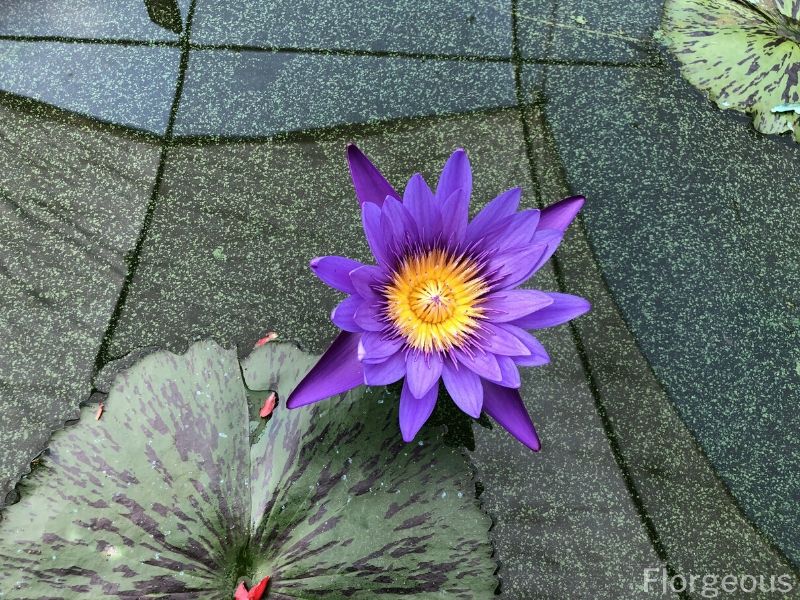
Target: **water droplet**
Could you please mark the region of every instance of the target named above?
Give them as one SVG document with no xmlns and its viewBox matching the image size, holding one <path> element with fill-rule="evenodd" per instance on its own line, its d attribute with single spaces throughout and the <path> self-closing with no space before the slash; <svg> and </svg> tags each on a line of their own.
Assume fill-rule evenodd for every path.
<svg viewBox="0 0 800 600">
<path fill-rule="evenodd" d="M 443 491 L 441 495 L 441 498 L 445 498 L 447 495 L 446 491 Z"/>
<path fill-rule="evenodd" d="M 226 438 L 228 437 L 226 433 L 222 432 L 219 432 L 218 436 L 221 438 Z"/>
</svg>

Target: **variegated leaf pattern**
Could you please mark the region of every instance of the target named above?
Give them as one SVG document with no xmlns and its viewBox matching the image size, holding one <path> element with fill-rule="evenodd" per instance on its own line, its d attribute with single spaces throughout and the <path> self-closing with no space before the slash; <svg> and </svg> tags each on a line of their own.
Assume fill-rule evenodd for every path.
<svg viewBox="0 0 800 600">
<path fill-rule="evenodd" d="M 800 69 L 800 0 L 666 0 L 661 37 L 680 62 L 683 75 L 688 81 L 708 95 L 722 109 L 733 109 L 751 114 L 757 130 L 768 135 L 792 131 L 796 141 L 800 141 L 800 88 L 797 83 Z"/>
<path fill-rule="evenodd" d="M 432 598 L 490 598 L 496 583 L 488 535 L 489 521 L 477 505 L 469 465 L 461 454 L 439 443 L 439 431 L 427 431 L 422 445 L 406 446 L 399 439 L 392 400 L 383 390 L 355 391 L 323 406 L 289 411 L 279 405 L 268 422 L 258 418 L 258 411 L 268 388 L 284 397 L 315 360 L 288 344 L 269 344 L 256 350 L 240 367 L 235 351 L 202 341 L 180 356 L 165 352 L 154 353 L 116 377 L 100 421 L 90 406 L 84 409 L 80 422 L 55 434 L 46 457 L 21 486 L 21 501 L 6 509 L 0 522 L 0 598 L 27 599 L 120 598 L 231 599 L 238 581 L 257 582 L 266 575 L 274 576 L 269 598 L 397 598 L 416 594 Z"/>
<path fill-rule="evenodd" d="M 462 452 L 442 444 L 441 430 L 425 428 L 413 444 L 405 444 L 398 433 L 398 398 L 382 388 L 361 389 L 338 399 L 291 411 L 277 410 L 280 415 L 254 443 L 251 479 L 253 488 L 253 555 L 256 559 L 255 578 L 273 575 L 270 598 L 285 600 L 296 598 L 326 599 L 403 597 L 476 599 L 492 597 L 496 584 L 487 533 L 491 523 L 478 507 L 470 468 Z M 256 350 L 243 364 L 244 379 L 251 389 L 275 390 L 283 399 L 312 365 L 305 354 L 284 344 L 279 351 Z"/>
</svg>

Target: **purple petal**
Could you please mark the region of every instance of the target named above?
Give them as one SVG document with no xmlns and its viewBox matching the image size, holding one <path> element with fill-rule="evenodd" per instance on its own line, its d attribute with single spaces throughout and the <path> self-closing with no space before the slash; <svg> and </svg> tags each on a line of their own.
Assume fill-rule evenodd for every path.
<svg viewBox="0 0 800 600">
<path fill-rule="evenodd" d="M 582 207 L 586 199 L 580 195 L 562 200 L 551 205 L 542 210 L 541 220 L 539 226 L 543 229 L 555 229 L 564 232 Z"/>
<path fill-rule="evenodd" d="M 398 381 L 406 374 L 406 367 L 405 358 L 402 353 L 397 353 L 392 356 L 383 362 L 371 364 L 372 363 L 363 363 L 364 377 L 364 382 L 368 385 L 372 386 L 381 385 L 389 385 Z"/>
<path fill-rule="evenodd" d="M 521 382 L 519 372 L 517 368 L 516 359 L 506 356 L 499 355 L 496 357 L 501 371 L 501 379 L 495 383 L 504 387 L 515 388 L 520 388 Z"/>
<path fill-rule="evenodd" d="M 387 339 L 382 334 L 373 332 L 365 332 L 362 336 L 358 348 L 358 358 L 363 362 L 375 363 L 382 362 L 396 353 L 403 347 L 403 340 L 399 338 L 393 338 Z"/>
<path fill-rule="evenodd" d="M 346 298 L 339 303 L 333 310 L 331 314 L 331 320 L 336 326 L 345 331 L 359 333 L 364 329 L 357 324 L 354 317 L 356 312 L 363 304 L 363 300 L 358 295 L 354 295 Z"/>
<path fill-rule="evenodd" d="M 559 246 L 563 238 L 563 232 L 556 229 L 540 229 L 536 233 L 533 240 L 533 244 L 542 244 L 546 246 L 546 250 L 540 258 L 533 270 L 532 274 L 539 270 L 550 258 L 555 252 Z"/>
<path fill-rule="evenodd" d="M 356 293 L 364 299 L 375 300 L 379 299 L 381 295 L 374 289 L 383 283 L 384 276 L 384 272 L 381 268 L 374 266 L 368 265 L 359 267 L 350 272 L 349 276 Z"/>
<path fill-rule="evenodd" d="M 459 148 L 451 154 L 444 167 L 441 175 L 437 184 L 436 197 L 437 201 L 441 203 L 448 198 L 455 192 L 459 190 L 468 203 L 471 195 L 472 187 L 472 178 L 471 169 L 468 157 L 464 149 Z"/>
<path fill-rule="evenodd" d="M 487 381 L 483 381 L 484 395 L 484 401 L 483 410 L 516 438 L 534 451 L 539 451 L 540 443 L 533 424 L 522 401 L 518 390 L 497 385 Z"/>
<path fill-rule="evenodd" d="M 496 381 L 501 378 L 501 372 L 496 358 L 493 354 L 482 351 L 476 351 L 469 353 L 462 350 L 456 350 L 452 351 L 458 362 L 482 377 L 491 380 Z"/>
<path fill-rule="evenodd" d="M 362 219 L 365 235 L 369 246 L 373 254 L 378 262 L 385 265 L 389 263 L 390 257 L 390 251 L 386 244 L 386 238 L 384 237 L 381 225 L 381 210 L 376 204 L 369 202 L 362 203 Z"/>
<path fill-rule="evenodd" d="M 374 203 L 381 206 L 387 196 L 399 199 L 399 195 L 367 157 L 361 151 L 355 144 L 349 144 L 347 148 L 347 158 L 356 195 L 360 203 Z"/>
<path fill-rule="evenodd" d="M 461 190 L 456 190 L 443 202 L 441 207 L 442 221 L 442 241 L 449 243 L 454 247 L 460 244 L 463 240 L 466 230 L 468 222 L 468 209 L 469 201 L 467 197 L 462 194 Z"/>
<path fill-rule="evenodd" d="M 482 348 L 494 354 L 509 356 L 514 356 L 527 355 L 529 352 L 525 346 L 517 337 L 501 326 L 486 322 L 481 325 L 481 329 L 484 336 L 480 343 Z"/>
<path fill-rule="evenodd" d="M 349 272 L 364 265 L 360 262 L 345 257 L 335 256 L 316 257 L 310 262 L 310 266 L 315 275 L 327 285 L 345 293 L 352 294 L 356 291 L 350 280 Z"/>
<path fill-rule="evenodd" d="M 512 357 L 515 363 L 520 366 L 541 366 L 550 362 L 550 358 L 546 350 L 539 340 L 521 328 L 510 324 L 503 324 L 503 328 L 507 330 L 518 338 L 526 347 L 530 353 L 529 355 L 522 355 Z"/>
<path fill-rule="evenodd" d="M 419 237 L 426 242 L 432 242 L 442 231 L 442 219 L 440 209 L 434 200 L 433 194 L 421 175 L 417 173 L 412 176 L 407 185 L 404 193 L 403 204 L 415 220 Z"/>
<path fill-rule="evenodd" d="M 442 371 L 442 379 L 448 392 L 457 406 L 463 411 L 474 418 L 479 418 L 482 409 L 483 399 L 483 389 L 480 377 L 468 368 L 454 366 L 449 362 L 445 362 Z"/>
<path fill-rule="evenodd" d="M 532 313 L 540 310 L 552 304 L 553 300 L 548 294 L 535 290 L 505 290 L 493 293 L 485 298 L 481 307 L 487 311 L 487 316 L 495 323 L 514 321 Z"/>
<path fill-rule="evenodd" d="M 592 305 L 583 298 L 568 294 L 548 292 L 546 294 L 553 299 L 553 303 L 547 307 L 514 321 L 513 324 L 524 329 L 538 329 L 560 325 L 589 311 Z"/>
<path fill-rule="evenodd" d="M 401 394 L 399 409 L 399 418 L 401 433 L 405 442 L 409 442 L 413 440 L 417 433 L 428 419 L 432 413 L 437 399 L 439 386 L 437 381 L 422 398 L 415 397 L 411 392 L 408 385 L 408 378 L 406 378 Z"/>
<path fill-rule="evenodd" d="M 379 305 L 372 301 L 364 300 L 361 304 L 355 311 L 353 319 L 355 323 L 365 331 L 377 332 L 384 328 L 384 324 L 382 320 L 382 316 Z"/>
<path fill-rule="evenodd" d="M 533 243 L 527 246 L 509 249 L 492 257 L 489 261 L 488 266 L 489 270 L 495 272 L 498 281 L 494 289 L 503 290 L 513 288 L 531 277 L 542 264 L 541 258 L 547 250 L 547 245 Z"/>
<path fill-rule="evenodd" d="M 408 243 L 412 242 L 417 236 L 417 230 L 415 221 L 404 205 L 399 201 L 393 198 L 387 198 L 382 207 L 381 225 L 386 241 L 386 245 L 392 248 L 395 254 L 401 253 Z"/>
<path fill-rule="evenodd" d="M 468 225 L 465 237 L 465 241 L 469 244 L 476 242 L 482 237 L 483 233 L 493 226 L 501 220 L 515 213 L 518 208 L 521 196 L 521 188 L 514 188 L 503 193 L 488 203 L 486 207 L 478 213 L 472 221 Z"/>
<path fill-rule="evenodd" d="M 535 236 L 540 218 L 540 210 L 533 209 L 514 214 L 501 220 L 493 227 L 487 230 L 480 240 L 480 246 L 487 250 L 492 250 L 500 252 L 508 248 L 524 246 L 532 242 Z"/>
<path fill-rule="evenodd" d="M 441 356 L 438 352 L 428 353 L 413 351 L 408 353 L 406 360 L 406 382 L 410 390 L 416 398 L 422 398 L 438 380 L 442 374 L 443 360 Z"/>
<path fill-rule="evenodd" d="M 361 335 L 342 331 L 310 371 L 292 391 L 287 401 L 287 407 L 291 409 L 312 403 L 339 394 L 362 384 L 364 379 L 362 366 L 357 357 L 357 347 Z"/>
</svg>

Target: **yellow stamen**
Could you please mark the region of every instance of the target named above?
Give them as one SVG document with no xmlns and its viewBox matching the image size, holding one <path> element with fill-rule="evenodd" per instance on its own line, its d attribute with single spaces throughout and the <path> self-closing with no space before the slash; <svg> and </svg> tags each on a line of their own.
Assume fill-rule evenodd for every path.
<svg viewBox="0 0 800 600">
<path fill-rule="evenodd" d="M 488 288 L 479 274 L 479 267 L 466 257 L 453 257 L 444 251 L 436 249 L 421 254 L 407 257 L 403 260 L 385 291 L 389 317 L 411 347 L 428 352 L 435 350 L 442 351 L 457 347 L 479 326 L 477 320 L 483 316 L 481 301 Z"/>
</svg>

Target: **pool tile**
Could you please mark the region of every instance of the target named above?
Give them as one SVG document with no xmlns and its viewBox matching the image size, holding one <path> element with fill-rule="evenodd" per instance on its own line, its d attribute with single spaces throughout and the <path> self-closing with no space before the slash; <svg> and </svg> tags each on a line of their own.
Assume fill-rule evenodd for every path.
<svg viewBox="0 0 800 600">
<path fill-rule="evenodd" d="M 0 36 L 25 36 L 117 40 L 160 41 L 176 41 L 186 21 L 190 0 L 12 0 L 4 3 L 0 16 Z"/>
<path fill-rule="evenodd" d="M 177 82 L 180 53 L 178 48 L 51 42 L 30 42 L 0 41 L 0 91 L 30 98 L 92 118 L 161 135 L 166 131 Z"/>
<path fill-rule="evenodd" d="M 22 100 L 2 98 L 0 104 L 3 134 L 0 140 L 0 302 L 0 441 L 0 505 L 20 475 L 29 469 L 31 460 L 44 448 L 52 430 L 62 427 L 66 420 L 77 418 L 79 402 L 88 399 L 95 359 L 126 274 L 126 257 L 135 245 L 154 183 L 160 152 L 158 143 L 125 133 Z"/>
<path fill-rule="evenodd" d="M 653 34 L 659 25 L 662 6 L 662 1 L 645 2 L 610 0 L 596 0 L 589 2 L 578 0 L 520 0 L 518 8 L 517 28 L 521 57 L 528 59 L 550 59 L 576 62 L 591 61 L 631 63 L 652 60 Z"/>
<path fill-rule="evenodd" d="M 463 112 L 511 106 L 516 104 L 513 73 L 511 64 L 377 57 L 332 56 L 254 51 L 192 51 L 174 133 L 179 136 L 266 137 L 280 133 L 410 117 Z"/>
<path fill-rule="evenodd" d="M 800 289 L 799 208 L 789 200 L 798 194 L 800 148 L 788 139 L 757 135 L 747 118 L 715 109 L 671 68 L 614 68 L 549 66 L 537 96 L 547 100 L 543 107 L 569 187 L 589 197 L 584 213 L 589 239 L 616 302 L 670 399 L 746 514 L 796 563 L 800 560 L 800 517 L 796 502 L 800 489 L 795 475 L 800 467 L 800 423 L 795 400 L 800 389 L 797 348 L 800 340 L 800 300 L 794 290 Z"/>
<path fill-rule="evenodd" d="M 198 0 L 192 35 L 193 42 L 209 44 L 225 44 L 285 48 L 343 49 L 379 52 L 396 52 L 476 56 L 511 56 L 511 0 L 449 0 L 401 1 L 381 0 L 371 3 L 325 0 L 274 0 L 266 5 L 246 0 Z"/>
</svg>

